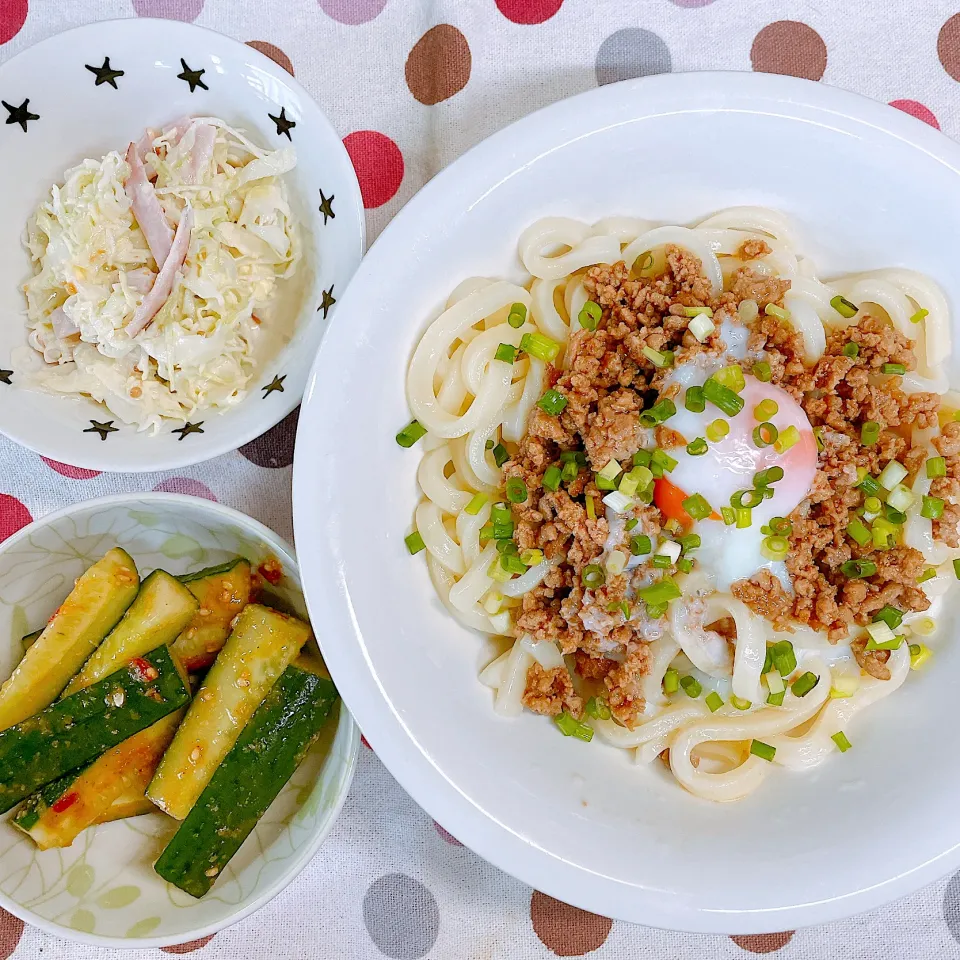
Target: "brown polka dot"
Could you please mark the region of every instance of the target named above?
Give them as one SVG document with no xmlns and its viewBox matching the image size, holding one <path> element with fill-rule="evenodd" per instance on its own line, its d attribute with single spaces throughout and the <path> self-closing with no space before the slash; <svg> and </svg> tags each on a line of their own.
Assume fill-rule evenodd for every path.
<svg viewBox="0 0 960 960">
<path fill-rule="evenodd" d="M 23 921 L 0 907 L 0 960 L 7 960 L 17 948 L 23 933 L 25 925 Z"/>
<path fill-rule="evenodd" d="M 793 938 L 794 930 L 775 933 L 744 935 L 732 935 L 731 939 L 741 948 L 752 953 L 759 954 L 772 953 L 781 949 Z"/>
<path fill-rule="evenodd" d="M 940 61 L 947 73 L 955 80 L 960 81 L 960 12 L 949 18 L 942 26 L 938 35 L 937 50 Z"/>
<path fill-rule="evenodd" d="M 291 60 L 280 48 L 273 44 L 265 41 L 255 40 L 246 42 L 248 45 L 257 50 L 275 62 L 292 75 L 294 75 L 294 69 Z"/>
<path fill-rule="evenodd" d="M 295 441 L 300 407 L 298 407 L 279 423 L 262 435 L 239 448 L 240 454 L 256 465 L 267 468 L 280 468 L 289 466 L 293 462 Z"/>
<path fill-rule="evenodd" d="M 163 952 L 177 955 L 191 953 L 204 947 L 214 938 L 214 934 L 184 944 L 168 946 L 161 948 Z"/>
<path fill-rule="evenodd" d="M 612 926 L 612 920 L 563 903 L 535 890 L 531 896 L 530 913 L 534 931 L 545 946 L 558 956 L 581 956 L 597 949 L 605 943 Z"/>
<path fill-rule="evenodd" d="M 414 46 L 407 59 L 405 67 L 406 82 L 413 96 L 422 104 L 432 105 L 450 98 L 464 88 L 470 77 L 472 61 L 471 52 L 465 36 L 456 28 L 448 24 L 440 24 L 427 31 Z"/>
<path fill-rule="evenodd" d="M 754 71 L 794 76 L 811 80 L 820 80 L 825 72 L 827 61 L 827 51 L 825 43 L 818 33 L 806 24 L 796 21 L 785 20 L 772 23 L 763 28 L 754 39 L 750 55 Z"/>
</svg>

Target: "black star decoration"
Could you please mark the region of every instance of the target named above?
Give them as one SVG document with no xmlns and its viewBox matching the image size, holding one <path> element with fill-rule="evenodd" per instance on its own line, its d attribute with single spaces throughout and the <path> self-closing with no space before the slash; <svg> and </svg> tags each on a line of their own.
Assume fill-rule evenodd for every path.
<svg viewBox="0 0 960 960">
<path fill-rule="evenodd" d="M 180 434 L 178 442 L 183 440 L 187 436 L 194 433 L 202 433 L 206 432 L 202 429 L 203 421 L 196 423 L 187 423 L 182 427 L 172 431 L 175 434 Z"/>
<path fill-rule="evenodd" d="M 332 205 L 336 195 L 331 195 L 328 199 L 320 188 L 320 193 L 321 203 L 319 209 L 323 216 L 325 226 L 329 219 L 335 219 L 335 214 Z"/>
<path fill-rule="evenodd" d="M 209 90 L 209 88 L 202 79 L 202 75 L 206 72 L 205 69 L 195 70 L 191 70 L 183 58 L 181 58 L 181 64 L 184 71 L 177 75 L 178 78 L 183 80 L 189 84 L 191 93 L 196 91 L 197 86 L 205 90 Z"/>
<path fill-rule="evenodd" d="M 14 371 L 12 370 L 8 370 L 0 369 L 0 382 L 7 385 L 11 385 L 11 379 L 13 375 Z"/>
<path fill-rule="evenodd" d="M 118 432 L 118 428 L 113 426 L 114 421 L 102 423 L 90 419 L 91 427 L 86 429 L 82 432 L 99 433 L 101 441 L 105 441 L 109 433 Z"/>
<path fill-rule="evenodd" d="M 124 75 L 124 71 L 111 68 L 109 57 L 105 57 L 102 67 L 97 67 L 90 65 L 85 65 L 85 68 L 96 76 L 95 87 L 105 83 L 109 84 L 115 89 L 119 89 L 116 80 Z"/>
<path fill-rule="evenodd" d="M 16 123 L 20 124 L 24 132 L 28 132 L 28 122 L 32 120 L 39 120 L 39 115 L 33 113 L 28 110 L 29 99 L 25 99 L 19 107 L 14 107 L 5 101 L 0 101 L 0 104 L 7 109 L 9 115 L 5 121 L 7 125 Z"/>
<path fill-rule="evenodd" d="M 275 122 L 278 135 L 286 135 L 289 140 L 293 140 L 289 131 L 297 125 L 295 121 L 291 120 L 285 116 L 285 108 L 282 108 L 279 116 L 275 116 L 268 113 L 269 118 Z"/>
<path fill-rule="evenodd" d="M 264 391 L 263 400 L 272 393 L 275 392 L 284 392 L 283 383 L 286 378 L 286 375 L 282 376 L 275 376 L 271 383 L 261 388 Z"/>
<path fill-rule="evenodd" d="M 336 302 L 336 301 L 332 294 L 335 286 L 331 285 L 330 289 L 323 291 L 321 304 L 318 308 L 318 311 L 322 309 L 323 311 L 323 319 L 326 319 L 330 309 Z"/>
</svg>

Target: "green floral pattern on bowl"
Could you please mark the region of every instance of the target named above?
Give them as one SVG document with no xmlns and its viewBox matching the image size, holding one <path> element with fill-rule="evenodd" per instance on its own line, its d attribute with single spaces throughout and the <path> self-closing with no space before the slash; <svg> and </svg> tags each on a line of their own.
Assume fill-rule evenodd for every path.
<svg viewBox="0 0 960 960">
<path fill-rule="evenodd" d="M 0 821 L 0 903 L 24 919 L 50 931 L 88 942 L 144 946 L 185 942 L 216 931 L 264 904 L 300 872 L 332 825 L 349 788 L 359 746 L 359 730 L 343 708 L 206 897 L 198 901 L 158 878 L 151 866 L 178 824 L 158 812 L 85 830 L 68 849 L 41 851 L 9 824 L 9 817 Z M 306 612 L 294 556 L 280 538 L 250 518 L 208 501 L 168 494 L 142 494 L 87 502 L 44 518 L 0 545 L 0 677 L 7 677 L 22 655 L 21 637 L 45 623 L 83 571 L 113 546 L 121 546 L 135 558 L 142 576 L 158 567 L 178 576 L 243 554 L 255 567 L 271 557 L 282 561 L 285 577 L 273 591 L 283 603 L 305 616 Z"/>
</svg>

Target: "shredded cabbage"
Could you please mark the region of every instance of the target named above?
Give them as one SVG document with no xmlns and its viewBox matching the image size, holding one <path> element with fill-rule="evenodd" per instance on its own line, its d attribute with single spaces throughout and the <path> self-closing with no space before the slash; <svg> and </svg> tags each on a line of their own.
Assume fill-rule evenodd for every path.
<svg viewBox="0 0 960 960">
<path fill-rule="evenodd" d="M 36 385 L 53 393 L 92 396 L 123 421 L 156 433 L 164 420 L 186 421 L 200 410 L 233 406 L 243 399 L 256 370 L 261 318 L 257 316 L 275 296 L 278 283 L 294 275 L 301 257 L 300 236 L 281 177 L 297 165 L 294 148 L 272 151 L 260 148 L 221 120 L 212 117 L 179 120 L 159 133 L 150 130 L 142 142 L 144 167 L 172 232 L 189 203 L 195 218 L 186 258 L 169 296 L 148 327 L 133 338 L 125 330 L 160 271 L 134 215 L 124 185 L 131 169 L 121 153 L 114 150 L 99 160 L 88 159 L 66 172 L 62 186 L 54 185 L 27 224 L 25 242 L 37 272 L 25 285 L 30 343 L 48 364 L 33 377 Z"/>
</svg>

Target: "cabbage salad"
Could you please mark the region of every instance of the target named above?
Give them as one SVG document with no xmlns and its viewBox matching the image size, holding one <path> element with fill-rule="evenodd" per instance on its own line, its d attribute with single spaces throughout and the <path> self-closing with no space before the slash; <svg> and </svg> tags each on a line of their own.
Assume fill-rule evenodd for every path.
<svg viewBox="0 0 960 960">
<path fill-rule="evenodd" d="M 24 285 L 30 343 L 46 363 L 33 377 L 34 385 L 52 393 L 93 397 L 123 421 L 155 434 L 165 421 L 184 422 L 200 410 L 229 408 L 243 400 L 257 367 L 258 346 L 265 341 L 265 309 L 276 295 L 278 282 L 294 275 L 301 257 L 301 240 L 281 177 L 296 166 L 295 149 L 264 150 L 218 118 L 181 119 L 160 131 L 150 129 L 123 153 L 114 150 L 99 160 L 88 159 L 66 172 L 63 185 L 54 185 L 27 224 L 25 241 L 37 273 Z"/>
</svg>

